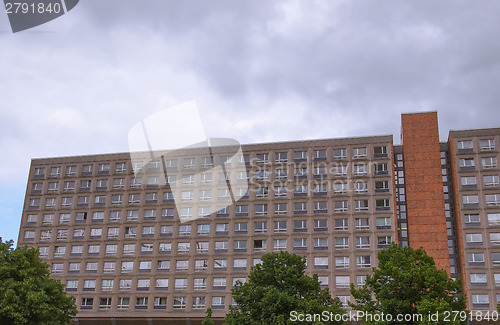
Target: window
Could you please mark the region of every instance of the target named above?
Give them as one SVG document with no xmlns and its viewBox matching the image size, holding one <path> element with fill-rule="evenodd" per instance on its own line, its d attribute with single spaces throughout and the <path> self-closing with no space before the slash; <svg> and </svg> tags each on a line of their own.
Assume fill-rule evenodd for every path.
<svg viewBox="0 0 500 325">
<path fill-rule="evenodd" d="M 246 234 L 248 231 L 248 223 L 244 222 L 246 223 L 235 223 L 235 234 Z"/>
<path fill-rule="evenodd" d="M 66 252 L 66 247 L 64 246 L 56 246 L 54 252 L 54 257 L 64 257 Z"/>
<path fill-rule="evenodd" d="M 355 182 L 354 185 L 354 189 L 356 194 L 367 193 L 368 191 L 368 183 L 366 182 Z"/>
<path fill-rule="evenodd" d="M 224 309 L 225 307 L 225 297 L 221 296 L 213 296 L 212 299 L 212 308 L 215 309 Z"/>
<path fill-rule="evenodd" d="M 371 266 L 371 257 L 369 256 L 357 256 L 357 267 L 360 268 L 370 268 Z"/>
<path fill-rule="evenodd" d="M 328 209 L 327 201 L 315 201 L 314 204 L 314 213 L 327 213 Z"/>
<path fill-rule="evenodd" d="M 100 309 L 110 309 L 111 307 L 111 298 L 107 298 L 108 297 L 104 298 L 100 298 L 99 310 Z"/>
<path fill-rule="evenodd" d="M 254 252 L 257 252 L 266 251 L 267 247 L 267 240 L 254 240 Z"/>
<path fill-rule="evenodd" d="M 185 243 L 186 242 L 179 242 L 181 243 L 177 243 L 177 253 L 180 254 L 184 254 L 189 253 L 190 249 L 190 244 L 189 242 Z"/>
<path fill-rule="evenodd" d="M 323 250 L 328 249 L 328 238 L 314 238 L 314 249 L 317 250 Z"/>
<path fill-rule="evenodd" d="M 125 179 L 123 178 L 117 178 L 113 179 L 113 189 L 119 189 L 124 187 L 125 185 Z"/>
<path fill-rule="evenodd" d="M 307 176 L 308 172 L 306 167 L 301 167 L 299 168 L 295 168 L 294 171 L 294 177 L 299 178 L 307 178 Z"/>
<path fill-rule="evenodd" d="M 35 231 L 27 230 L 29 231 L 25 231 L 24 235 L 24 239 L 27 240 L 33 240 L 35 237 Z"/>
<path fill-rule="evenodd" d="M 71 165 L 73 166 L 67 166 L 66 169 L 66 175 L 68 176 L 72 176 L 76 175 L 77 171 L 77 166 L 75 165 Z"/>
<path fill-rule="evenodd" d="M 66 291 L 76 291 L 78 287 L 78 280 L 68 280 L 66 284 Z"/>
<path fill-rule="evenodd" d="M 355 200 L 355 212 L 366 212 L 369 210 L 368 201 L 369 200 Z"/>
<path fill-rule="evenodd" d="M 457 141 L 457 148 L 459 152 L 464 151 L 472 151 L 473 147 L 473 144 L 471 140 L 464 140 L 462 141 Z"/>
<path fill-rule="evenodd" d="M 269 161 L 269 154 L 267 153 L 256 154 L 257 159 L 257 163 L 259 164 L 268 163 Z"/>
<path fill-rule="evenodd" d="M 63 185 L 63 191 L 66 192 L 70 192 L 74 191 L 75 187 L 75 182 L 73 181 L 65 181 Z"/>
<path fill-rule="evenodd" d="M 227 252 L 228 248 L 228 241 L 216 241 L 215 244 L 215 251 L 218 252 Z"/>
<path fill-rule="evenodd" d="M 350 284 L 350 276 L 336 276 L 336 288 L 349 288 Z"/>
<path fill-rule="evenodd" d="M 376 181 L 375 184 L 375 192 L 388 192 L 389 190 L 389 182 L 387 181 Z"/>
<path fill-rule="evenodd" d="M 83 287 L 84 291 L 94 291 L 96 286 L 96 280 L 84 280 L 84 283 Z"/>
<path fill-rule="evenodd" d="M 334 194 L 343 194 L 347 193 L 347 183 L 339 182 L 335 182 L 334 185 Z"/>
<path fill-rule="evenodd" d="M 114 283 L 115 282 L 111 279 L 103 279 L 101 283 L 101 291 L 112 291 Z"/>
<path fill-rule="evenodd" d="M 244 216 L 248 215 L 248 205 L 238 205 L 236 206 L 236 210 L 235 212 L 236 216 Z"/>
<path fill-rule="evenodd" d="M 328 257 L 314 257 L 314 267 L 317 268 L 328 268 Z"/>
<path fill-rule="evenodd" d="M 485 196 L 486 206 L 500 206 L 500 194 L 486 194 Z"/>
<path fill-rule="evenodd" d="M 173 226 L 169 225 L 165 225 L 160 227 L 160 236 L 172 236 L 173 232 Z"/>
<path fill-rule="evenodd" d="M 227 223 L 219 223 L 217 224 L 216 225 L 216 234 L 227 234 L 229 229 L 229 224 Z"/>
<path fill-rule="evenodd" d="M 307 221 L 305 220 L 298 220 L 294 221 L 294 232 L 307 232 Z"/>
<path fill-rule="evenodd" d="M 80 270 L 80 263 L 71 262 L 73 263 L 69 263 L 69 265 L 68 269 L 69 273 L 78 273 Z"/>
<path fill-rule="evenodd" d="M 159 243 L 159 252 L 162 253 L 170 253 L 171 251 L 172 244 L 170 243 Z"/>
<path fill-rule="evenodd" d="M 189 260 L 179 260 L 177 261 L 176 262 L 176 270 L 179 271 L 187 271 L 189 268 Z"/>
<path fill-rule="evenodd" d="M 314 177 L 317 178 L 323 178 L 327 177 L 327 168 L 325 167 L 314 167 L 313 172 Z"/>
<path fill-rule="evenodd" d="M 59 240 L 64 240 L 68 238 L 68 230 L 66 230 L 62 229 L 64 230 L 59 230 L 57 231 L 57 235 L 56 239 Z"/>
<path fill-rule="evenodd" d="M 392 240 L 391 236 L 380 236 L 378 237 L 377 238 L 377 247 L 380 248 L 386 248 L 390 246 L 392 242 Z"/>
<path fill-rule="evenodd" d="M 493 139 L 481 139 L 480 142 L 480 147 L 481 151 L 490 151 L 495 150 L 495 140 Z"/>
<path fill-rule="evenodd" d="M 286 152 L 276 152 L 275 154 L 276 158 L 276 162 L 287 162 L 288 160 L 288 153 Z"/>
<path fill-rule="evenodd" d="M 370 237 L 366 236 L 362 236 L 360 237 L 356 237 L 356 248 L 361 249 L 369 249 L 370 247 Z"/>
<path fill-rule="evenodd" d="M 479 201 L 478 196 L 476 195 L 464 195 L 463 198 L 463 202 L 464 206 L 471 205 L 478 205 Z"/>
<path fill-rule="evenodd" d="M 376 158 L 381 157 L 387 157 L 387 147 L 385 146 L 378 146 L 374 147 L 374 155 Z"/>
<path fill-rule="evenodd" d="M 40 240 L 45 241 L 50 240 L 51 238 L 51 230 L 42 230 L 40 236 Z"/>
<path fill-rule="evenodd" d="M 98 169 L 98 174 L 105 174 L 109 173 L 110 168 L 110 164 L 106 163 L 101 163 L 103 164 L 99 164 Z"/>
<path fill-rule="evenodd" d="M 367 167 L 367 165 L 365 164 L 357 164 L 353 166 L 353 172 L 354 176 L 363 176 L 368 174 Z"/>
<path fill-rule="evenodd" d="M 340 213 L 349 211 L 348 210 L 348 201 L 346 200 L 342 201 L 335 201 L 334 204 L 335 208 L 335 213 Z"/>
<path fill-rule="evenodd" d="M 490 235 L 490 243 L 493 245 L 500 245 L 500 233 L 492 233 L 488 234 Z"/>
<path fill-rule="evenodd" d="M 322 231 L 327 231 L 328 229 L 328 224 L 327 219 L 315 219 L 314 222 L 314 230 L 315 232 Z"/>
<path fill-rule="evenodd" d="M 356 225 L 356 230 L 366 230 L 370 229 L 370 219 L 366 218 L 357 218 L 355 219 Z"/>
<path fill-rule="evenodd" d="M 489 307 L 489 298 L 488 294 L 472 294 L 472 302 L 473 306 L 480 307 Z"/>
<path fill-rule="evenodd" d="M 115 256 L 117 253 L 117 245 L 115 244 L 107 244 L 106 247 L 105 254 L 108 255 Z"/>
<path fill-rule="evenodd" d="M 116 262 L 104 262 L 103 268 L 103 272 L 106 273 L 114 273 L 115 271 Z"/>
<path fill-rule="evenodd" d="M 195 296 L 197 297 L 193 297 L 193 301 L 192 306 L 193 309 L 205 309 L 205 305 L 206 299 L 205 297 L 201 297 Z"/>
<path fill-rule="evenodd" d="M 295 151 L 294 154 L 294 160 L 303 161 L 307 160 L 307 151 Z"/>
<path fill-rule="evenodd" d="M 256 205 L 255 206 L 255 214 L 258 216 L 267 215 L 268 208 L 267 204 L 258 204 Z"/>
<path fill-rule="evenodd" d="M 388 210 L 390 209 L 390 199 L 377 199 L 376 202 L 376 209 L 377 211 Z"/>
<path fill-rule="evenodd" d="M 497 168 L 497 158 L 495 157 L 486 157 L 482 158 L 482 165 L 483 169 L 493 169 Z"/>
<path fill-rule="evenodd" d="M 46 198 L 45 203 L 45 207 L 48 208 L 54 208 L 56 204 L 56 198 Z"/>
<path fill-rule="evenodd" d="M 115 194 L 117 195 L 112 195 L 111 197 L 112 201 L 112 205 L 121 205 L 123 201 L 123 195 L 121 194 Z"/>
<path fill-rule="evenodd" d="M 348 249 L 349 247 L 349 237 L 336 237 L 335 240 L 335 249 Z"/>
<path fill-rule="evenodd" d="M 307 196 L 308 192 L 307 185 L 298 185 L 294 187 L 294 195 L 297 196 Z"/>
<path fill-rule="evenodd" d="M 27 214 L 26 221 L 28 223 L 33 223 L 31 224 L 37 223 L 38 217 L 38 215 L 34 214 L 29 214 L 28 216 Z"/>
<path fill-rule="evenodd" d="M 285 186 L 274 187 L 274 193 L 275 197 L 287 197 L 287 187 Z"/>
<path fill-rule="evenodd" d="M 254 233 L 267 233 L 267 222 L 255 222 L 254 225 Z"/>
<path fill-rule="evenodd" d="M 123 261 L 121 265 L 121 272 L 124 273 L 128 273 L 132 272 L 133 268 L 134 261 Z"/>
<path fill-rule="evenodd" d="M 188 169 L 194 168 L 195 166 L 195 158 L 185 158 L 183 161 L 183 168 Z"/>
<path fill-rule="evenodd" d="M 485 262 L 483 253 L 469 253 L 468 256 L 469 265 L 472 266 L 483 266 Z"/>
<path fill-rule="evenodd" d="M 333 151 L 333 155 L 334 159 L 346 159 L 347 157 L 347 149 L 345 148 L 341 148 L 339 149 L 334 149 Z"/>
<path fill-rule="evenodd" d="M 159 260 L 157 266 L 157 270 L 160 271 L 169 271 L 170 269 L 170 261 L 166 260 Z"/>
<path fill-rule="evenodd" d="M 209 235 L 210 231 L 210 224 L 200 224 L 198 225 L 197 226 L 197 234 L 200 235 Z"/>
<path fill-rule="evenodd" d="M 226 278 L 213 278 L 213 289 L 218 290 L 227 288 L 226 287 Z"/>
<path fill-rule="evenodd" d="M 316 160 L 326 160 L 327 157 L 326 150 L 314 150 L 313 153 L 313 159 Z"/>
<path fill-rule="evenodd" d="M 82 175 L 91 175 L 93 171 L 93 165 L 83 165 L 82 168 Z"/>
<path fill-rule="evenodd" d="M 488 219 L 488 224 L 491 226 L 499 226 L 500 224 L 500 213 L 488 213 L 487 217 Z"/>
<path fill-rule="evenodd" d="M 285 221 L 275 221 L 274 224 L 274 233 L 286 233 L 287 231 L 287 222 Z"/>
<path fill-rule="evenodd" d="M 376 218 L 376 225 L 377 229 L 390 229 L 391 227 L 391 218 L 389 217 L 380 217 Z M 367 219 L 366 219 L 367 221 L 369 220 Z"/>
<path fill-rule="evenodd" d="M 358 148 L 353 148 L 353 158 L 355 159 L 366 158 L 367 156 L 367 148 L 365 147 L 362 147 Z"/>
<path fill-rule="evenodd" d="M 80 308 L 83 309 L 87 310 L 92 309 L 93 305 L 93 298 L 90 298 L 82 297 L 81 304 Z"/>
<path fill-rule="evenodd" d="M 285 239 L 276 239 L 272 241 L 274 242 L 273 243 L 274 251 L 285 251 L 287 247 L 287 240 Z"/>
<path fill-rule="evenodd" d="M 217 259 L 215 260 L 214 261 L 214 271 L 223 271 L 227 269 L 227 260 L 225 259 Z"/>
<path fill-rule="evenodd" d="M 293 244 L 294 250 L 306 250 L 307 248 L 307 238 L 295 238 Z"/>
<path fill-rule="evenodd" d="M 342 218 L 344 219 L 335 219 L 334 224 L 334 229 L 337 231 L 343 231 L 348 230 L 348 219 L 346 218 Z"/>
<path fill-rule="evenodd" d="M 474 169 L 475 165 L 474 160 L 474 158 L 463 158 L 459 159 L 459 164 L 461 169 Z"/>
<path fill-rule="evenodd" d="M 179 236 L 190 236 L 191 232 L 191 225 L 179 225 Z"/>
<path fill-rule="evenodd" d="M 462 187 L 467 188 L 472 187 L 470 188 L 475 188 L 477 185 L 477 181 L 475 176 L 464 176 L 466 177 L 461 177 L 461 181 Z"/>
<path fill-rule="evenodd" d="M 357 278 L 357 284 L 358 286 L 362 286 L 366 284 L 366 282 L 367 276 L 365 275 L 358 275 Z"/>
<path fill-rule="evenodd" d="M 499 179 L 498 175 L 484 175 L 483 178 L 484 187 L 498 187 L 499 185 Z"/>
<path fill-rule="evenodd" d="M 146 203 L 156 203 L 157 201 L 157 197 L 158 197 L 157 193 L 153 192 L 151 193 L 146 193 Z M 140 201 L 140 198 L 139 199 Z"/>
<path fill-rule="evenodd" d="M 275 205 L 275 209 L 274 214 L 277 215 L 283 215 L 287 213 L 287 203 L 276 203 Z"/>
<path fill-rule="evenodd" d="M 492 253 L 492 263 L 494 267 L 496 267 L 500 266 L 500 253 Z"/>
<path fill-rule="evenodd" d="M 206 290 L 207 285 L 207 281 L 206 278 L 195 278 L 194 280 L 194 284 L 193 289 L 196 290 Z"/>
<path fill-rule="evenodd" d="M 186 297 L 174 297 L 173 300 L 173 309 L 185 309 L 186 307 Z"/>
</svg>

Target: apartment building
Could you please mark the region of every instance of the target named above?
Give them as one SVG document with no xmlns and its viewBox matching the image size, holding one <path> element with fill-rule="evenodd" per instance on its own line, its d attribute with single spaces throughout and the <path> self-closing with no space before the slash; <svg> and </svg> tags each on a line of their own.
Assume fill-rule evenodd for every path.
<svg viewBox="0 0 500 325">
<path fill-rule="evenodd" d="M 38 247 L 42 258 L 50 265 L 52 276 L 64 282 L 68 293 L 74 296 L 79 312 L 75 319 L 77 324 L 96 324 L 102 321 L 123 324 L 201 323 L 207 307 L 213 308 L 215 319 L 222 319 L 233 301 L 229 292 L 237 281 L 245 282 L 250 269 L 267 252 L 284 250 L 307 257 L 307 274 L 318 274 L 321 283 L 346 305 L 350 299 L 349 284 L 362 285 L 373 267 L 377 266 L 376 253 L 396 241 L 402 246 L 423 247 L 435 258 L 437 266 L 445 270 L 453 277 L 463 276 L 470 309 L 493 310 L 500 296 L 500 196 L 497 163 L 500 129 L 451 131 L 448 143 L 439 143 L 437 117 L 435 113 L 402 114 L 402 145 L 393 145 L 393 136 L 380 136 L 242 145 L 217 145 L 209 149 L 195 146 L 165 153 L 128 153 L 40 159 L 32 159 L 18 244 Z"/>
</svg>

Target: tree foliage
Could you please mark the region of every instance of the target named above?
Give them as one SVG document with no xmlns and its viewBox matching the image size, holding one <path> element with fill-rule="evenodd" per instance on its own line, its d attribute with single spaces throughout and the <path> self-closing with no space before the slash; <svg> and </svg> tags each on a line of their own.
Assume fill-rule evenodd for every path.
<svg viewBox="0 0 500 325">
<path fill-rule="evenodd" d="M 358 289 L 351 283 L 351 293 L 357 302 L 351 304 L 352 308 L 373 315 L 378 313 L 391 314 L 395 320 L 397 315 L 414 315 L 421 314 L 423 317 L 422 321 L 380 322 L 367 320 L 366 324 L 461 324 L 460 320 L 452 321 L 444 321 L 445 311 L 463 311 L 466 307 L 465 297 L 462 293 L 461 280 L 452 280 L 445 271 L 437 269 L 434 261 L 422 248 L 415 250 L 409 247 L 401 248 L 394 244 L 388 248 L 378 252 L 378 267 L 373 269 L 373 274 L 367 277 L 366 284 Z M 429 319 L 429 315 L 433 315 L 437 313 L 438 319 Z"/>
<path fill-rule="evenodd" d="M 206 311 L 204 320 L 202 321 L 202 325 L 215 325 L 214 321 L 211 319 L 212 315 L 212 309 L 210 308 L 209 307 Z"/>
<path fill-rule="evenodd" d="M 252 267 L 248 281 L 242 285 L 239 281 L 232 291 L 233 297 L 237 305 L 230 307 L 230 311 L 226 316 L 226 324 L 240 325 L 261 324 L 293 324 L 297 323 L 290 320 L 291 311 L 307 314 L 320 314 L 324 311 L 335 314 L 344 314 L 340 300 L 332 298 L 328 289 L 321 289 L 317 275 L 310 277 L 304 274 L 306 265 L 305 258 L 286 252 L 264 254 L 262 258 L 262 263 Z M 304 324 L 341 324 L 333 322 L 300 322 Z"/>
<path fill-rule="evenodd" d="M 14 325 L 31 324 L 46 325 L 70 324 L 72 316 L 76 315 L 77 310 L 72 297 L 67 296 L 60 281 L 53 279 L 49 277 L 48 265 L 39 258 L 39 251 L 35 248 L 12 248 L 13 241 L 3 242 L 0 237 L 0 324 L 10 324 Z"/>
</svg>

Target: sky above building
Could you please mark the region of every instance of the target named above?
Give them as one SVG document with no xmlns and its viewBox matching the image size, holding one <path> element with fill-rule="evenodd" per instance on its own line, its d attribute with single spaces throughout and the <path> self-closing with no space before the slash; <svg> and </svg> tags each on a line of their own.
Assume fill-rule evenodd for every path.
<svg viewBox="0 0 500 325">
<path fill-rule="evenodd" d="M 82 0 L 73 10 L 57 19 L 29 30 L 12 34 L 6 13 L 0 11 L 0 149 L 4 157 L 0 161 L 0 235 L 4 239 L 17 239 L 30 162 L 32 158 L 116 152 L 126 152 L 128 148 L 127 132 L 139 121 L 170 106 L 195 100 L 208 137 L 231 137 L 244 143 L 392 134 L 397 145 L 400 137 L 400 113 L 438 110 L 442 142 L 446 140 L 449 129 L 500 127 L 500 19 L 500 2 L 491 0 L 474 3 L 466 0 L 442 1 L 366 1 L 262 0 L 180 1 Z M 165 119 L 164 126 L 174 134 L 183 127 Z"/>
</svg>

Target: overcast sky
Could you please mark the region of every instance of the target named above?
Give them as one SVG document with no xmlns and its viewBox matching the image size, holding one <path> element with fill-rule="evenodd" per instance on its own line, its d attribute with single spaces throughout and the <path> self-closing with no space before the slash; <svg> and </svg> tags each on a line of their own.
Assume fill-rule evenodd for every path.
<svg viewBox="0 0 500 325">
<path fill-rule="evenodd" d="M 30 158 L 127 151 L 127 133 L 133 125 L 142 119 L 169 106 L 192 100 L 196 101 L 208 136 L 232 137 L 243 143 L 320 138 L 393 134 L 395 143 L 399 144 L 401 112 L 438 110 L 441 139 L 446 140 L 449 129 L 500 127 L 500 1 L 372 1 L 271 1 L 267 0 L 183 1 L 82 0 L 73 10 L 58 19 L 30 30 L 12 35 L 6 15 L 0 11 L 0 149 L 3 155 L 0 164 L 0 237 L 17 240 Z M 167 120 L 164 127 L 174 127 Z"/>
</svg>

